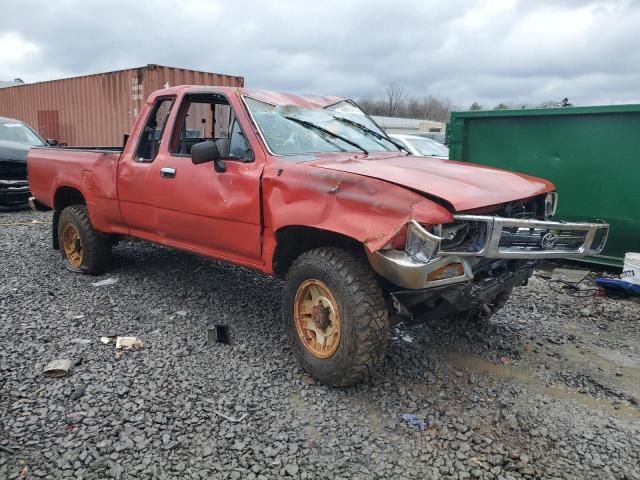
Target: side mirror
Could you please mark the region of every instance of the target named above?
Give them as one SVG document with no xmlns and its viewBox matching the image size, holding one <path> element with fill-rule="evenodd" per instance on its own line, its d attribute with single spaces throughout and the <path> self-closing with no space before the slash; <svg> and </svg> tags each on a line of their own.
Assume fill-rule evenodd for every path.
<svg viewBox="0 0 640 480">
<path fill-rule="evenodd" d="M 222 159 L 217 144 L 213 141 L 207 140 L 193 145 L 191 149 L 191 154 L 192 162 L 197 165 L 209 162 L 214 162 L 214 168 L 216 172 L 222 172 L 226 171 L 226 163 Z"/>
<path fill-rule="evenodd" d="M 51 147 L 55 147 L 59 145 L 59 142 L 55 139 L 46 139 L 45 141 L 47 145 Z"/>
</svg>

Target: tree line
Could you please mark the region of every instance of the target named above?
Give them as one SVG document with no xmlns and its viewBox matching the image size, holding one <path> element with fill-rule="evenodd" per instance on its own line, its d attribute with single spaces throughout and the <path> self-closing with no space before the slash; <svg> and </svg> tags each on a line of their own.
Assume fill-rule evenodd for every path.
<svg viewBox="0 0 640 480">
<path fill-rule="evenodd" d="M 445 122 L 449 120 L 450 113 L 453 109 L 453 104 L 447 99 L 441 99 L 431 95 L 426 96 L 422 98 L 408 97 L 403 87 L 397 84 L 393 83 L 387 86 L 384 96 L 376 98 L 372 97 L 366 97 L 358 99 L 357 103 L 367 114 L 384 116 L 434 120 L 434 121 Z"/>
<path fill-rule="evenodd" d="M 368 114 L 372 115 L 425 119 L 442 122 L 449 122 L 451 111 L 472 110 L 470 111 L 528 108 L 543 108 L 567 106 L 572 106 L 566 98 L 560 102 L 551 100 L 531 105 L 518 105 L 502 102 L 492 106 L 485 106 L 474 101 L 468 108 L 456 106 L 448 99 L 444 99 L 429 95 L 421 98 L 409 97 L 403 87 L 396 83 L 391 83 L 386 87 L 384 95 L 380 97 L 364 97 L 357 100 L 358 105 Z"/>
</svg>

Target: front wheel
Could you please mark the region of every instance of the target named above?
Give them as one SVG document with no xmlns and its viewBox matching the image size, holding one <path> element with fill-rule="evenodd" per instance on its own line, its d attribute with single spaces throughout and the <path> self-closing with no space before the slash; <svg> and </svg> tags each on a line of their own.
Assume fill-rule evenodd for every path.
<svg viewBox="0 0 640 480">
<path fill-rule="evenodd" d="M 58 220 L 58 239 L 60 248 L 66 267 L 73 272 L 95 275 L 103 273 L 109 270 L 111 266 L 111 252 L 112 244 L 109 237 L 95 230 L 91 222 L 86 205 L 73 205 L 63 209 Z"/>
<path fill-rule="evenodd" d="M 295 356 L 302 367 L 321 382 L 335 386 L 347 386 L 366 381 L 370 378 L 382 361 L 388 337 L 388 315 L 382 293 L 374 274 L 364 257 L 360 257 L 339 248 L 326 247 L 314 249 L 304 253 L 295 260 L 289 271 L 283 299 L 283 318 Z"/>
</svg>

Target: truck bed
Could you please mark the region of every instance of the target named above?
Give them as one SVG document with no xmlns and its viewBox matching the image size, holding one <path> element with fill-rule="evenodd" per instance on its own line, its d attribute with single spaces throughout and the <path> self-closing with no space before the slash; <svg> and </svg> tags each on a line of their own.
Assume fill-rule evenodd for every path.
<svg viewBox="0 0 640 480">
<path fill-rule="evenodd" d="M 101 223 L 109 218 L 117 220 L 120 216 L 117 198 L 117 170 L 118 162 L 122 149 L 118 148 L 84 148 L 33 148 L 29 151 L 27 159 L 28 166 L 27 170 L 30 189 L 33 196 L 37 198 L 39 202 L 53 209 L 56 198 L 56 193 L 60 195 L 67 191 L 75 190 L 84 194 L 87 205 L 96 224 Z"/>
</svg>

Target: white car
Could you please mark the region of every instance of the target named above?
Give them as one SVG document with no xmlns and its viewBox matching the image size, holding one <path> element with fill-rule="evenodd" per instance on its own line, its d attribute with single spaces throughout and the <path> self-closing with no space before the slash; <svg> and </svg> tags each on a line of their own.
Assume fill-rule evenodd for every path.
<svg viewBox="0 0 640 480">
<path fill-rule="evenodd" d="M 449 158 L 449 149 L 444 145 L 431 139 L 415 135 L 401 134 L 389 134 L 389 137 L 408 149 L 413 155 L 422 156 L 426 156 L 447 159 Z"/>
</svg>

